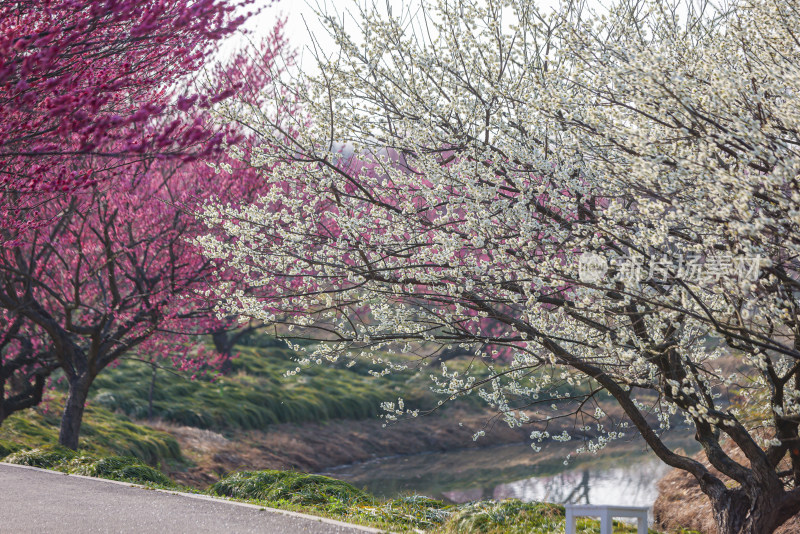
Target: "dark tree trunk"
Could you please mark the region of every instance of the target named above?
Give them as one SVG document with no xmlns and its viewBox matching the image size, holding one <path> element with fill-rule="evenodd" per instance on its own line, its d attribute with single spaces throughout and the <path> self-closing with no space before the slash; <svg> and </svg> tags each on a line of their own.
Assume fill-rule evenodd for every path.
<svg viewBox="0 0 800 534">
<path fill-rule="evenodd" d="M 154 361 L 152 364 L 152 373 L 151 382 L 149 387 L 148 398 L 148 420 L 152 422 L 153 416 L 153 400 L 156 383 L 157 373 L 158 367 Z"/>
<path fill-rule="evenodd" d="M 49 359 L 47 354 L 34 351 L 33 345 L 30 339 L 19 334 L 22 322 L 17 320 L 0 337 L 0 425 L 9 416 L 15 412 L 36 406 L 41 402 L 47 377 L 58 367 L 57 363 Z M 10 357 L 4 351 L 14 340 L 19 343 L 19 351 L 14 357 Z"/>
<path fill-rule="evenodd" d="M 258 330 L 258 326 L 251 321 L 248 325 L 235 330 L 227 329 L 221 329 L 211 333 L 215 349 L 222 357 L 222 361 L 220 366 L 217 370 L 226 375 L 233 371 L 232 359 L 235 346 L 246 336 Z"/>
<path fill-rule="evenodd" d="M 219 370 L 222 374 L 226 375 L 230 373 L 233 369 L 231 358 L 233 347 L 237 338 L 230 335 L 229 331 L 225 330 L 221 330 L 213 333 L 212 338 L 216 350 L 222 357 L 222 361 Z"/>
<path fill-rule="evenodd" d="M 771 534 L 789 518 L 780 512 L 779 504 L 782 494 L 771 495 L 768 490 L 755 491 L 756 498 L 752 499 L 741 489 L 725 491 L 724 497 L 711 501 L 718 534 Z"/>
<path fill-rule="evenodd" d="M 5 385 L 5 378 L 3 373 L 2 362 L 2 355 L 0 355 L 0 426 L 10 413 L 7 413 L 5 400 L 6 396 Z"/>
<path fill-rule="evenodd" d="M 88 376 L 82 375 L 69 379 L 69 390 L 62 418 L 59 439 L 59 444 L 70 449 L 77 450 L 82 420 L 90 386 L 92 381 Z"/>
<path fill-rule="evenodd" d="M 744 524 L 745 518 L 749 509 L 749 500 L 743 492 L 725 492 L 724 496 L 716 500 L 712 499 L 712 508 L 717 529 L 719 534 L 729 533 L 740 533 Z"/>
<path fill-rule="evenodd" d="M 5 378 L 0 378 L 0 425 L 9 416 L 15 412 L 36 406 L 42 401 L 44 387 L 46 383 L 46 377 L 42 374 L 37 374 L 32 377 L 33 383 L 27 383 L 22 391 L 12 394 L 6 392 L 5 382 Z M 1 375 L 3 370 L 0 370 Z"/>
</svg>

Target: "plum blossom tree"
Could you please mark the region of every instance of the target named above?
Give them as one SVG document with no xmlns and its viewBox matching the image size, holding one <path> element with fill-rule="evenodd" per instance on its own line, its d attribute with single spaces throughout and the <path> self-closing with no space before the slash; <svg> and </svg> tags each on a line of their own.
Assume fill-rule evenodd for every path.
<svg viewBox="0 0 800 534">
<path fill-rule="evenodd" d="M 770 533 L 800 510 L 800 335 L 798 319 L 799 183 L 800 12 L 780 0 L 734 1 L 721 8 L 702 1 L 621 0 L 599 15 L 571 1 L 549 14 L 527 1 L 443 0 L 427 3 L 416 18 L 409 12 L 385 14 L 366 5 L 358 14 L 359 40 L 346 33 L 342 20 L 327 18 L 340 49 L 320 59 L 320 73 L 296 85 L 297 97 L 312 115 L 310 125 L 287 143 L 279 126 L 243 109 L 230 110 L 229 119 L 249 124 L 266 143 L 284 147 L 283 160 L 265 176 L 265 193 L 254 206 L 235 208 L 216 203 L 206 206 L 207 224 L 228 233 L 199 239 L 207 254 L 246 274 L 261 295 L 220 288 L 220 308 L 268 323 L 283 322 L 329 341 L 316 347 L 306 361 L 379 356 L 382 350 L 402 351 L 420 343 L 473 348 L 492 344 L 509 350 L 511 366 L 497 369 L 490 381 L 444 371 L 436 386 L 448 400 L 477 392 L 513 425 L 530 424 L 536 450 L 554 417 L 575 416 L 575 433 L 552 437 L 561 440 L 580 439 L 575 453 L 594 451 L 634 429 L 664 463 L 692 474 L 711 501 L 719 533 Z M 684 417 L 714 468 L 735 483 L 729 483 L 662 439 L 675 414 Z M 592 401 L 600 395 L 612 397 L 626 414 L 626 422 L 613 421 Z M 559 380 L 573 385 L 580 394 L 571 397 L 551 391 Z M 356 158 L 332 149 L 340 140 L 354 144 Z M 406 414 L 401 404 L 386 403 L 390 418 Z M 739 395 L 751 402 L 748 411 L 731 402 Z M 548 408 L 560 394 L 562 409 Z"/>
<path fill-rule="evenodd" d="M 174 95 L 173 89 L 181 79 L 196 72 L 207 61 L 219 41 L 235 32 L 247 15 L 234 13 L 252 3 L 223 0 L 95 0 L 80 2 L 69 0 L 25 0 L 0 4 L 0 190 L 5 198 L 0 213 L 0 229 L 13 236 L 41 220 L 39 206 L 50 197 L 96 183 L 121 166 L 155 156 L 196 157 L 218 152 L 224 134 L 191 121 L 198 116 L 175 114 L 197 106 L 208 106 L 225 95 L 226 86 L 207 93 Z"/>
<path fill-rule="evenodd" d="M 216 262 L 201 255 L 191 240 L 204 228 L 192 213 L 208 198 L 222 198 L 232 202 L 255 201 L 261 178 L 256 170 L 225 157 L 212 166 L 198 159 L 148 158 L 105 173 L 102 181 L 54 197 L 40 207 L 46 223 L 29 227 L 14 244 L 0 250 L 0 299 L 2 378 L 12 386 L 4 395 L 0 421 L 12 412 L 40 402 L 44 379 L 54 368 L 62 369 L 69 385 L 59 440 L 60 444 L 76 449 L 85 402 L 94 377 L 132 349 L 169 358 L 180 368 L 215 367 L 220 356 L 204 349 L 195 334 L 223 332 L 235 326 L 231 320 L 216 318 L 203 293 L 212 280 L 235 282 Z M 197 82 L 208 87 L 233 86 L 246 101 L 254 102 L 273 89 L 270 84 L 291 59 L 280 22 L 258 47 L 236 55 L 230 61 L 208 71 L 208 77 Z M 218 129 L 207 109 L 198 108 L 190 123 L 204 126 L 203 135 Z M 274 121 L 278 113 L 288 113 L 285 107 L 269 111 Z"/>
<path fill-rule="evenodd" d="M 35 327 L 18 316 L 13 317 L 5 310 L 0 310 L 0 317 L 4 325 L 0 332 L 0 409 L 0 424 L 9 414 L 37 405 L 42 401 L 48 377 L 59 365 L 41 345 L 43 335 L 35 333 Z"/>
</svg>

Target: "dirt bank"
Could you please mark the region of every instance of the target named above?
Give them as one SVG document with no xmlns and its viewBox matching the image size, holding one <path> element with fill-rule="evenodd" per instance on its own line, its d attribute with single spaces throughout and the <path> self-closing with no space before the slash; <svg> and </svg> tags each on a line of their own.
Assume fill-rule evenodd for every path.
<svg viewBox="0 0 800 534">
<path fill-rule="evenodd" d="M 312 472 L 339 465 L 364 461 L 379 457 L 473 447 L 483 447 L 527 441 L 531 428 L 511 428 L 501 422 L 487 425 L 491 414 L 461 412 L 456 410 L 449 410 L 440 414 L 401 421 L 384 428 L 381 420 L 359 421 L 331 421 L 326 423 L 286 424 L 275 425 L 267 431 L 238 432 L 225 436 L 211 431 L 161 422 L 149 425 L 173 435 L 178 440 L 185 455 L 196 466 L 184 471 L 169 471 L 170 476 L 179 483 L 202 488 L 216 481 L 224 474 L 235 471 L 265 469 L 293 469 Z M 483 428 L 487 435 L 474 442 L 472 436 Z"/>
</svg>

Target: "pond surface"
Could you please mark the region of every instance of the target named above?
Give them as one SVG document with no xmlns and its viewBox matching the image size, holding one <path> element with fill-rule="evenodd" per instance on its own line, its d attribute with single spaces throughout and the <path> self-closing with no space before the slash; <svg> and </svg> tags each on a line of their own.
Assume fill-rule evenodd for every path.
<svg viewBox="0 0 800 534">
<path fill-rule="evenodd" d="M 568 465 L 564 465 L 565 456 L 576 449 L 576 444 L 548 444 L 537 453 L 526 443 L 479 449 L 465 449 L 456 451 L 384 458 L 329 469 L 323 473 L 350 482 L 379 496 L 388 497 L 411 492 L 456 503 L 485 499 L 517 498 L 526 501 L 545 501 L 564 504 L 569 503 L 651 506 L 657 497 L 656 483 L 670 468 L 660 462 L 651 451 L 645 449 L 642 441 L 618 442 L 595 455 L 588 453 L 573 455 Z M 673 446 L 681 445 L 692 454 L 692 442 L 688 437 L 677 436 L 667 442 Z"/>
</svg>

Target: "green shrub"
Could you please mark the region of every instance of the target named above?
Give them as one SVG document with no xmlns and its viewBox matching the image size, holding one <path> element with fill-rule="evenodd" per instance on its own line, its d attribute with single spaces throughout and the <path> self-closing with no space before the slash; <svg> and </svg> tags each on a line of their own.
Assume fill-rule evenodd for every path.
<svg viewBox="0 0 800 534">
<path fill-rule="evenodd" d="M 142 463 L 139 459 L 128 456 L 112 456 L 100 458 L 88 455 L 82 455 L 74 451 L 57 446 L 16 452 L 8 456 L 5 461 L 15 464 L 50 469 L 72 474 L 143 484 L 151 483 L 161 486 L 174 486 L 173 482 L 165 475 L 159 471 Z"/>
<path fill-rule="evenodd" d="M 6 457 L 5 462 L 15 464 L 50 469 L 55 468 L 68 462 L 79 455 L 75 451 L 58 446 L 51 446 L 28 450 L 19 451 Z"/>
<path fill-rule="evenodd" d="M 210 487 L 210 492 L 218 495 L 242 499 L 264 501 L 287 501 L 295 504 L 308 505 L 325 505 L 336 503 L 351 506 L 362 502 L 373 501 L 373 497 L 348 483 L 323 476 L 287 471 L 266 470 L 264 471 L 248 471 L 236 473 L 221 480 Z"/>
<path fill-rule="evenodd" d="M 65 471 L 74 474 L 143 484 L 151 483 L 163 486 L 174 486 L 172 482 L 166 475 L 151 467 L 143 464 L 135 457 L 114 456 L 97 459 L 88 455 L 74 459 L 65 466 Z"/>
<path fill-rule="evenodd" d="M 460 533 L 466 533 L 549 534 L 563 529 L 565 514 L 563 506 L 546 503 L 524 503 L 515 499 L 499 501 L 483 501 L 459 507 L 447 522 L 445 528 L 445 532 Z"/>
</svg>

